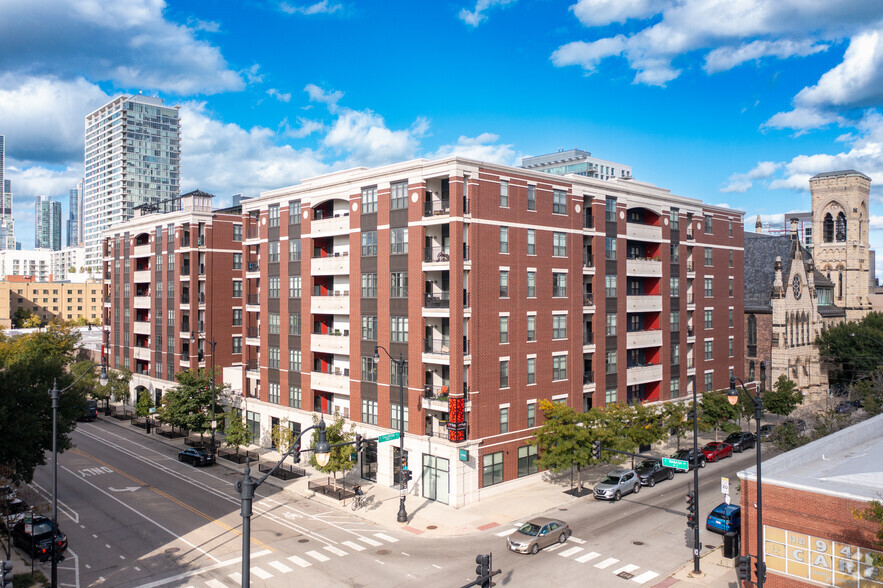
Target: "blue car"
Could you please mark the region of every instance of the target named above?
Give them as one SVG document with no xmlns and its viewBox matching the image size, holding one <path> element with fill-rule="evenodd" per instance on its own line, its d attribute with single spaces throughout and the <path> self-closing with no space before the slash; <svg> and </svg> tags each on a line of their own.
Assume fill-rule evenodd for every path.
<svg viewBox="0 0 883 588">
<path fill-rule="evenodd" d="M 741 527 L 741 508 L 737 505 L 722 503 L 712 510 L 707 517 L 706 528 L 710 531 L 721 534 L 725 534 L 729 532 L 739 532 Z"/>
</svg>

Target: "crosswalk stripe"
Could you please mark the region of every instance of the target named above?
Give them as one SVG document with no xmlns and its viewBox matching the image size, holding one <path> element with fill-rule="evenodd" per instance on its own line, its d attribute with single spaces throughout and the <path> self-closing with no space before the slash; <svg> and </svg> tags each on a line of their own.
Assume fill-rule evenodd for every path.
<svg viewBox="0 0 883 588">
<path fill-rule="evenodd" d="M 329 560 L 330 558 L 317 551 L 309 551 L 305 554 L 315 559 L 320 562 L 324 562 Z"/>
<path fill-rule="evenodd" d="M 516 528 L 512 528 L 512 529 L 505 530 L 501 532 L 495 534 L 496 536 L 501 537 L 505 537 L 510 535 L 516 531 L 517 530 Z"/>
<path fill-rule="evenodd" d="M 565 557 L 569 557 L 581 551 L 583 551 L 583 548 L 579 547 L 573 547 L 559 554 L 559 556 Z"/>
<path fill-rule="evenodd" d="M 311 563 L 296 556 L 291 556 L 286 558 L 293 563 L 303 568 L 311 566 Z"/>
<path fill-rule="evenodd" d="M 585 544 L 586 542 L 587 541 L 576 537 L 570 537 L 569 540 L 578 544 Z"/>
<path fill-rule="evenodd" d="M 605 569 L 620 561 L 615 558 L 608 558 L 593 566 L 600 569 Z"/>
<path fill-rule="evenodd" d="M 645 583 L 660 575 L 658 573 L 650 571 L 641 574 L 632 578 L 631 580 L 638 583 Z"/>
<path fill-rule="evenodd" d="M 209 588 L 226 588 L 226 585 L 218 580 L 212 579 L 213 580 L 208 580 L 206 583 Z"/>
<path fill-rule="evenodd" d="M 595 552 L 591 552 L 582 556 L 574 560 L 580 563 L 584 563 L 600 556 L 600 553 Z"/>
<path fill-rule="evenodd" d="M 631 564 L 622 567 L 612 572 L 615 576 L 623 572 L 626 572 L 630 573 L 635 570 L 638 569 L 639 566 Z"/>
<path fill-rule="evenodd" d="M 241 585 L 241 575 L 239 572 L 235 572 L 228 575 L 229 578 L 233 581 L 235 585 Z"/>
<path fill-rule="evenodd" d="M 359 537 L 359 540 L 371 546 L 377 547 L 382 545 L 381 543 L 372 539 L 365 537 Z"/>
<path fill-rule="evenodd" d="M 277 561 L 272 561 L 267 565 L 269 565 L 277 570 L 282 573 L 287 573 L 293 570 L 281 562 Z"/>
<path fill-rule="evenodd" d="M 384 541 L 386 541 L 392 543 L 398 542 L 398 539 L 395 538 L 381 533 L 375 533 L 374 536 Z"/>
<path fill-rule="evenodd" d="M 563 547 L 564 543 L 555 543 L 555 544 L 548 547 L 544 550 L 551 552 Z"/>
<path fill-rule="evenodd" d="M 333 546 L 325 546 L 324 549 L 335 555 L 340 556 L 345 556 L 349 553 Z"/>
<path fill-rule="evenodd" d="M 341 543 L 356 551 L 362 551 L 366 548 L 354 542 L 350 541 L 345 541 Z"/>
<path fill-rule="evenodd" d="M 252 567 L 250 572 L 261 579 L 265 579 L 272 578 L 274 575 L 266 571 L 259 567 Z"/>
</svg>

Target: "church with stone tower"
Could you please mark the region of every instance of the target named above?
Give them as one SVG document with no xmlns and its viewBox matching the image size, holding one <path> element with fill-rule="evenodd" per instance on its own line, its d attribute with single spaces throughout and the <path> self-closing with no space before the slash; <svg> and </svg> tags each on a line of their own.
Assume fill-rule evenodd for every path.
<svg viewBox="0 0 883 588">
<path fill-rule="evenodd" d="M 844 321 L 859 321 L 871 311 L 870 292 L 873 253 L 869 247 L 869 204 L 870 178 L 856 170 L 819 173 L 810 179 L 811 203 L 811 239 L 802 241 L 798 236 L 798 214 L 791 220 L 786 234 L 774 235 L 762 234 L 759 217 L 755 233 L 745 233 L 745 312 L 744 321 L 746 348 L 744 371 L 746 383 L 760 378 L 760 362 L 766 363 L 766 390 L 783 374 L 795 382 L 807 397 L 823 395 L 828 387 L 827 374 L 813 343 L 821 331 Z"/>
</svg>

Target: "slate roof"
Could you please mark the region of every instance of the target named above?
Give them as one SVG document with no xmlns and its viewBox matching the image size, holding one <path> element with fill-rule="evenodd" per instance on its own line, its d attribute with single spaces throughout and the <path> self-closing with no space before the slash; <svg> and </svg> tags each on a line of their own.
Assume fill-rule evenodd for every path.
<svg viewBox="0 0 883 588">
<path fill-rule="evenodd" d="M 830 177 L 843 176 L 859 176 L 871 181 L 869 177 L 862 173 L 858 171 L 849 169 L 851 170 L 845 170 L 825 172 L 819 173 L 813 176 L 811 179 Z"/>
</svg>

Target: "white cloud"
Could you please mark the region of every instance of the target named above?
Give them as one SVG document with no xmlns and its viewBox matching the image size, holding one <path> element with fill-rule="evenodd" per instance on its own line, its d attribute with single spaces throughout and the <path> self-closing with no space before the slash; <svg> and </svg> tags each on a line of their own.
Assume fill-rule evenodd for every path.
<svg viewBox="0 0 883 588">
<path fill-rule="evenodd" d="M 482 22 L 488 18 L 484 12 L 495 6 L 504 6 L 517 0 L 477 0 L 474 10 L 471 11 L 465 8 L 461 9 L 458 16 L 462 21 L 474 28 L 478 26 Z"/>
<path fill-rule="evenodd" d="M 753 180 L 767 178 L 773 175 L 776 170 L 782 166 L 782 163 L 767 161 L 757 163 L 753 169 L 746 173 L 735 173 L 731 175 L 726 186 L 720 189 L 721 192 L 728 193 L 744 193 L 753 187 Z"/>
<path fill-rule="evenodd" d="M 230 69 L 218 48 L 196 37 L 194 28 L 168 21 L 163 14 L 166 6 L 164 0 L 116 0 L 109 2 L 94 0 L 29 0 L 25 2 L 3 2 L 4 17 L 0 20 L 0 70 L 27 76 L 53 76 L 60 79 L 72 79 L 77 75 L 96 81 L 110 81 L 118 87 L 159 91 L 181 95 L 192 94 L 208 94 L 244 88 L 241 76 Z"/>
<path fill-rule="evenodd" d="M 319 14 L 333 14 L 344 10 L 344 6 L 340 3 L 330 2 L 327 0 L 322 0 L 313 4 L 302 5 L 292 4 L 283 1 L 279 5 L 280 10 L 289 14 L 300 14 L 308 16 Z"/>
<path fill-rule="evenodd" d="M 281 102 L 288 103 L 291 99 L 291 93 L 283 93 L 274 88 L 270 88 L 265 92 L 270 96 L 275 98 Z"/>
<path fill-rule="evenodd" d="M 314 133 L 322 131 L 325 127 L 324 123 L 320 121 L 302 118 L 297 119 L 299 127 L 295 129 L 289 127 L 287 119 L 283 125 L 283 134 L 288 137 L 295 138 L 304 138 Z"/>
<path fill-rule="evenodd" d="M 608 57 L 621 54 L 626 49 L 626 39 L 622 34 L 615 37 L 606 38 L 593 42 L 576 41 L 559 47 L 551 56 L 552 61 L 556 66 L 579 65 L 588 72 L 593 72 L 599 62 Z"/>
<path fill-rule="evenodd" d="M 418 119 L 413 129 L 395 131 L 388 128 L 382 116 L 376 114 L 369 110 L 359 111 L 346 108 L 339 108 L 334 111 L 337 115 L 323 141 L 324 145 L 340 154 L 345 154 L 348 161 L 353 165 L 375 166 L 414 157 L 417 151 L 419 133 L 425 132 L 425 121 Z"/>
<path fill-rule="evenodd" d="M 7 169 L 7 178 L 12 180 L 13 186 L 14 202 L 17 210 L 14 217 L 17 223 L 20 219 L 19 210 L 33 209 L 34 196 L 45 195 L 53 197 L 58 201 L 60 196 L 64 196 L 64 204 L 67 205 L 67 197 L 70 189 L 74 188 L 83 176 L 82 165 L 65 167 L 54 169 L 39 165 L 23 164 L 14 160 L 9 162 Z"/>
<path fill-rule="evenodd" d="M 733 179 L 732 176 L 727 185 L 720 189 L 720 192 L 727 193 L 743 193 L 752 188 L 753 184 L 751 181 L 741 179 Z"/>
<path fill-rule="evenodd" d="M 883 229 L 883 216 L 871 214 L 869 217 L 869 230 L 879 230 Z"/>
<path fill-rule="evenodd" d="M 755 60 L 768 56 L 773 56 L 783 60 L 795 56 L 803 57 L 827 50 L 829 45 L 815 43 L 810 40 L 794 41 L 790 40 L 770 41 L 762 41 L 758 40 L 735 47 L 722 47 L 712 50 L 706 57 L 704 68 L 707 73 L 714 73 L 728 70 L 748 61 Z"/>
<path fill-rule="evenodd" d="M 662 8 L 670 4 L 671 2 L 655 0 L 578 0 L 577 4 L 570 7 L 581 23 L 587 26 L 604 26 L 613 23 L 623 23 L 630 18 L 637 19 L 642 19 L 660 12 Z"/>
<path fill-rule="evenodd" d="M 345 94 L 341 91 L 336 91 L 326 92 L 325 90 L 314 84 L 311 83 L 306 85 L 304 89 L 308 94 L 310 100 L 314 102 L 324 103 L 332 113 L 336 107 L 337 103 Z"/>
<path fill-rule="evenodd" d="M 483 133 L 475 137 L 460 136 L 455 144 L 441 145 L 436 152 L 427 156 L 432 159 L 456 155 L 481 161 L 509 165 L 517 165 L 517 157 L 512 145 L 498 143 L 500 136 L 490 133 Z"/>
<path fill-rule="evenodd" d="M 844 122 L 843 118 L 833 113 L 823 111 L 811 108 L 798 107 L 791 111 L 778 113 L 774 115 L 762 125 L 762 128 L 791 129 L 802 131 L 819 128 L 831 124 Z"/>
</svg>

